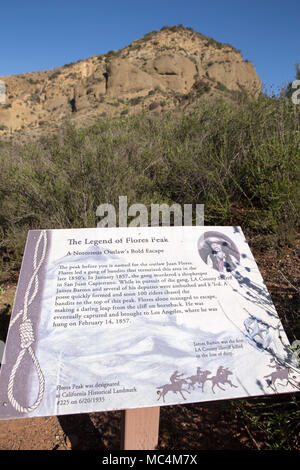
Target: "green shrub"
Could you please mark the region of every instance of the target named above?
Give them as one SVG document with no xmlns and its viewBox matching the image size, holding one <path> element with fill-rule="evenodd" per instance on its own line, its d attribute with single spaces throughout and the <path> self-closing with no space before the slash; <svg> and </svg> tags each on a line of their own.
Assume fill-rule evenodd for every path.
<svg viewBox="0 0 300 470">
<path fill-rule="evenodd" d="M 199 80 L 194 83 L 193 88 L 196 92 L 197 96 L 200 96 L 204 94 L 209 92 L 211 88 L 211 85 L 205 81 L 203 80 Z"/>
<path fill-rule="evenodd" d="M 228 88 L 222 83 L 218 81 L 217 80 L 216 88 L 221 91 L 225 92 L 228 91 Z"/>
<path fill-rule="evenodd" d="M 33 85 L 40 83 L 39 82 L 39 80 L 34 80 L 34 79 L 30 77 L 29 79 L 28 77 L 28 82 Z"/>
<path fill-rule="evenodd" d="M 130 105 L 135 106 L 139 104 L 143 101 L 143 97 L 141 96 L 137 96 L 139 97 L 135 97 L 131 99 L 130 100 Z"/>
<path fill-rule="evenodd" d="M 54 71 L 49 77 L 49 80 L 52 80 L 56 78 L 60 75 L 61 75 L 61 71 L 59 70 Z"/>
<path fill-rule="evenodd" d="M 19 269 L 27 230 L 37 228 L 91 227 L 96 225 L 95 210 L 100 203 L 107 202 L 117 206 L 119 195 L 127 195 L 129 205 L 135 202 L 143 202 L 149 207 L 152 202 L 205 204 L 205 223 L 213 225 L 241 225 L 249 230 L 266 235 L 272 243 L 285 243 L 299 227 L 300 197 L 300 147 L 299 114 L 290 100 L 269 98 L 262 95 L 255 102 L 239 94 L 234 102 L 220 98 L 201 101 L 191 112 L 154 115 L 144 112 L 124 118 L 125 109 L 120 119 L 103 117 L 89 128 L 77 129 L 67 124 L 62 135 L 45 137 L 25 145 L 0 142 L 0 222 L 2 233 L 0 245 L 2 269 Z M 160 103 L 155 101 L 150 108 L 155 109 Z"/>
<path fill-rule="evenodd" d="M 153 101 L 155 102 L 150 103 L 149 108 L 150 111 L 155 109 L 161 104 L 157 101 Z"/>
</svg>

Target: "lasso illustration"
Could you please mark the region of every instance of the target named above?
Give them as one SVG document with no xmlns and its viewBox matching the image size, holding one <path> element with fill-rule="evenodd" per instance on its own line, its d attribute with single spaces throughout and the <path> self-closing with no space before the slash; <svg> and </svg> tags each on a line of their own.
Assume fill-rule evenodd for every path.
<svg viewBox="0 0 300 470">
<path fill-rule="evenodd" d="M 10 326 L 11 328 L 21 316 L 23 321 L 20 323 L 19 330 L 21 343 L 20 348 L 21 348 L 15 363 L 12 369 L 8 384 L 8 398 L 13 407 L 20 412 L 27 413 L 32 411 L 38 407 L 42 400 L 44 392 L 45 381 L 38 361 L 33 350 L 32 345 L 35 340 L 32 321 L 28 317 L 29 313 L 28 310 L 38 292 L 39 284 L 38 273 L 44 260 L 46 255 L 47 239 L 46 231 L 45 230 L 40 233 L 35 249 L 33 260 L 33 272 L 25 292 L 23 309 L 12 319 Z M 15 399 L 14 394 L 15 376 L 27 351 L 29 353 L 35 367 L 39 383 L 39 389 L 37 398 L 34 404 L 27 407 L 23 406 Z M 39 252 L 41 250 L 41 255 L 39 261 L 37 261 Z"/>
</svg>

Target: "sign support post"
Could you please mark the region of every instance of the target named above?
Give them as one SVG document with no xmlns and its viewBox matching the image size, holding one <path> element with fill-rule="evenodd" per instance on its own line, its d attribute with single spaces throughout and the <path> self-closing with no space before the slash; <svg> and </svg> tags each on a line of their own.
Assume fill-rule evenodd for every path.
<svg viewBox="0 0 300 470">
<path fill-rule="evenodd" d="M 122 411 L 122 422 L 121 445 L 121 450 L 154 450 L 158 443 L 160 407 L 151 407 L 149 408 L 131 409 Z"/>
</svg>

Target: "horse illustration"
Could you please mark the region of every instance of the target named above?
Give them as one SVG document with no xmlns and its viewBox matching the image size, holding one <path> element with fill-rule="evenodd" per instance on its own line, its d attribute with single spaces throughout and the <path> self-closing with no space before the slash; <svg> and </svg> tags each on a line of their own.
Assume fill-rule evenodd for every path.
<svg viewBox="0 0 300 470">
<path fill-rule="evenodd" d="M 216 375 L 210 378 L 207 378 L 207 380 L 211 380 L 212 382 L 212 389 L 213 393 L 215 393 L 214 389 L 215 385 L 222 390 L 224 391 L 226 390 L 219 385 L 221 384 L 228 384 L 232 387 L 237 388 L 239 388 L 231 382 L 228 378 L 229 375 L 232 375 L 232 372 L 227 368 L 223 368 L 223 366 L 220 366 L 217 371 Z"/>
<path fill-rule="evenodd" d="M 198 367 L 197 370 L 197 374 L 189 377 L 186 379 L 190 380 L 188 389 L 192 388 L 194 391 L 195 385 L 197 382 L 199 386 L 202 385 L 202 393 L 204 390 L 204 384 L 208 379 L 209 381 L 208 375 L 212 372 L 208 370 L 203 371 L 202 372 L 200 367 Z"/>
<path fill-rule="evenodd" d="M 188 388 L 188 389 L 193 388 L 194 391 L 195 386 L 196 382 L 197 384 L 201 376 L 201 367 L 197 367 L 197 374 L 186 378 L 189 380 L 190 380 L 190 382 Z"/>
<path fill-rule="evenodd" d="M 294 386 L 295 386 L 295 384 L 291 382 L 289 375 L 291 371 L 291 369 L 287 367 L 284 367 L 280 364 L 273 358 L 270 359 L 270 365 L 269 363 L 268 367 L 276 370 L 263 377 L 267 379 L 268 377 L 272 378 L 266 382 L 269 382 L 268 387 L 270 387 L 275 391 L 277 391 L 276 386 L 276 381 L 279 380 L 285 380 L 287 381 L 285 385 L 287 387 L 288 383 Z M 284 384 L 279 384 L 282 385 Z"/>
<path fill-rule="evenodd" d="M 290 370 L 289 368 L 279 367 L 275 371 L 265 376 L 264 377 L 264 378 L 268 378 L 269 376 L 271 379 L 269 381 L 268 387 L 272 387 L 276 392 L 276 381 L 279 380 L 287 380 L 286 384 L 287 386 L 289 382 L 291 385 L 295 385 L 291 382 L 290 383 L 289 376 Z"/>
<path fill-rule="evenodd" d="M 159 395 L 158 401 L 161 397 L 163 398 L 163 402 L 165 402 L 164 396 L 170 391 L 172 391 L 175 393 L 179 392 L 183 399 L 186 400 L 182 392 L 184 391 L 190 394 L 191 393 L 187 390 L 182 388 L 184 383 L 185 384 L 189 384 L 188 383 L 186 379 L 182 379 L 175 381 L 172 383 L 166 384 L 162 386 L 157 387 L 157 389 L 163 389 L 160 391 L 158 390 L 157 392 Z"/>
</svg>

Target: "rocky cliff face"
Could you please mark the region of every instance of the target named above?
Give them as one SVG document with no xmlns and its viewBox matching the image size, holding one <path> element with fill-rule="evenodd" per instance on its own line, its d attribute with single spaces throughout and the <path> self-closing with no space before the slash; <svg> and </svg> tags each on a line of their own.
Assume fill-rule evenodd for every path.
<svg viewBox="0 0 300 470">
<path fill-rule="evenodd" d="M 178 27 L 163 27 L 160 31 L 149 33 L 122 49 L 69 64 L 52 70 L 5 77 L 0 78 L 6 85 L 6 104 L 0 104 L 0 135 L 7 135 L 18 130 L 54 131 L 59 124 L 67 119 L 79 125 L 91 123 L 96 117 L 125 115 L 140 109 L 161 111 L 165 109 L 172 109 L 192 97 L 244 90 L 254 95 L 261 91 L 261 85 L 253 64 L 243 60 L 241 52 L 229 45 L 220 43 L 188 28 Z"/>
</svg>

